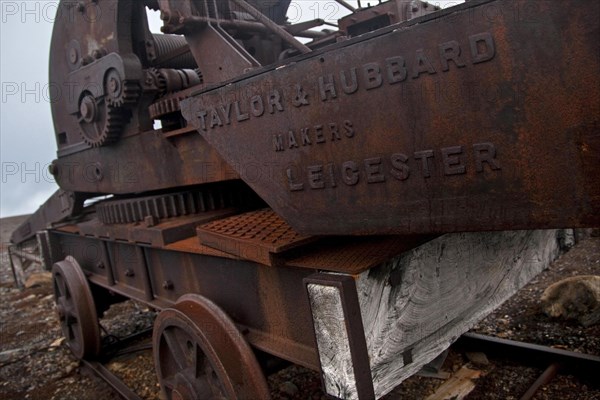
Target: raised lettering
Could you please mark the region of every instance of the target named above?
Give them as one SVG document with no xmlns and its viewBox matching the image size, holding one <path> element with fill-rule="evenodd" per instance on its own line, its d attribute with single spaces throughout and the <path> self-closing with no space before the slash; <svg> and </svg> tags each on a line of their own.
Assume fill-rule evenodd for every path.
<svg viewBox="0 0 600 400">
<path fill-rule="evenodd" d="M 319 78 L 319 85 L 321 100 L 326 101 L 331 98 L 332 99 L 336 98 L 337 96 L 333 74 L 327 74 L 327 82 L 325 81 L 325 77 L 321 76 Z"/>
<path fill-rule="evenodd" d="M 261 96 L 260 95 L 256 95 L 251 98 L 250 103 L 251 110 L 252 114 L 256 117 L 259 117 L 263 115 L 265 110 L 264 108 L 264 104 Z"/>
<path fill-rule="evenodd" d="M 340 76 L 342 87 L 344 93 L 349 94 L 355 93 L 358 89 L 358 82 L 357 77 L 356 68 L 351 68 L 350 73 L 351 79 L 351 83 L 349 84 L 347 80 L 346 74 L 345 70 L 340 72 Z"/>
<path fill-rule="evenodd" d="M 450 42 L 443 43 L 439 45 L 439 49 L 442 68 L 443 71 L 449 71 L 449 61 L 453 61 L 458 68 L 462 68 L 466 66 L 466 65 L 460 57 L 461 51 L 458 41 L 448 41 Z"/>
<path fill-rule="evenodd" d="M 276 109 L 277 110 L 283 113 L 284 109 L 281 102 L 281 96 L 278 90 L 274 90 L 269 94 L 268 99 L 268 109 L 270 114 L 274 114 Z"/>
<path fill-rule="evenodd" d="M 284 151 L 283 140 L 283 139 L 282 135 L 273 135 L 273 142 L 274 148 L 276 152 Z"/>
<path fill-rule="evenodd" d="M 292 130 L 289 130 L 288 135 L 288 145 L 289 149 L 296 148 L 298 148 L 299 147 L 296 140 L 294 133 Z"/>
<path fill-rule="evenodd" d="M 491 170 L 500 170 L 501 166 L 499 162 L 496 158 L 496 149 L 493 143 L 484 143 L 473 144 L 474 151 L 476 172 L 480 173 L 484 171 L 484 163 L 488 164 Z"/>
<path fill-rule="evenodd" d="M 329 126 L 331 134 L 331 140 L 333 141 L 337 140 L 341 140 L 341 137 L 339 131 L 338 125 L 334 123 L 330 123 Z"/>
<path fill-rule="evenodd" d="M 225 122 L 225 124 L 229 125 L 231 122 L 230 116 L 231 114 L 231 103 L 227 103 L 226 107 L 222 105 L 219 107 L 222 112 Z"/>
<path fill-rule="evenodd" d="M 204 110 L 203 110 L 198 113 L 198 117 L 200 120 L 200 127 L 201 129 L 206 131 L 207 130 L 206 125 L 206 120 L 207 112 Z"/>
<path fill-rule="evenodd" d="M 426 72 L 430 74 L 435 74 L 436 72 L 433 66 L 427 57 L 423 49 L 420 49 L 416 51 L 414 64 L 412 78 L 415 79 L 419 77 L 421 73 L 425 73 Z"/>
<path fill-rule="evenodd" d="M 385 176 L 381 173 L 382 161 L 381 157 L 374 158 L 364 159 L 367 181 L 369 183 L 378 183 L 385 182 Z"/>
<path fill-rule="evenodd" d="M 466 168 L 462 161 L 460 156 L 463 152 L 463 146 L 452 146 L 452 147 L 441 148 L 442 157 L 442 161 L 444 166 L 444 171 L 445 175 L 452 175 L 463 174 L 466 172 Z"/>
<path fill-rule="evenodd" d="M 301 128 L 300 133 L 301 131 L 302 144 L 303 146 L 310 145 L 312 144 L 309 136 L 308 135 L 309 129 L 311 128 Z"/>
<path fill-rule="evenodd" d="M 355 162 L 351 161 L 343 162 L 342 169 L 342 178 L 343 182 L 349 186 L 353 186 L 359 183 L 359 178 L 358 167 Z"/>
<path fill-rule="evenodd" d="M 309 184 L 312 189 L 323 189 L 325 186 L 323 179 L 323 169 L 322 165 L 317 165 L 313 166 L 307 166 Z"/>
<path fill-rule="evenodd" d="M 248 113 L 244 113 L 241 111 L 240 102 L 241 101 L 235 101 L 234 103 L 234 107 L 236 115 L 236 118 L 238 122 L 245 121 L 243 120 L 247 120 L 250 118 Z"/>
<path fill-rule="evenodd" d="M 348 138 L 353 138 L 355 134 L 354 128 L 352 122 L 349 120 L 345 120 L 344 122 L 345 136 Z"/>
<path fill-rule="evenodd" d="M 380 87 L 382 84 L 382 77 L 380 68 L 377 63 L 368 63 L 363 66 L 363 69 L 365 81 L 365 86 L 367 90 L 369 90 Z"/>
<path fill-rule="evenodd" d="M 407 76 L 407 72 L 405 60 L 402 56 L 397 56 L 395 57 L 391 57 L 386 59 L 387 74 L 390 85 L 396 83 L 406 80 Z"/>
<path fill-rule="evenodd" d="M 290 191 L 300 191 L 304 190 L 304 186 L 302 183 L 298 183 L 295 179 L 294 174 L 291 168 L 288 168 L 286 171 Z"/>
<path fill-rule="evenodd" d="M 495 46 L 493 38 L 491 34 L 487 32 L 482 33 L 470 36 L 469 37 L 470 46 L 472 59 L 473 64 L 481 63 L 493 59 L 495 55 Z"/>
<path fill-rule="evenodd" d="M 292 104 L 296 107 L 301 107 L 305 105 L 309 105 L 310 104 L 308 98 L 308 93 L 305 92 L 300 84 L 296 84 L 295 87 L 296 91 L 296 95 L 294 101 L 293 99 Z"/>
<path fill-rule="evenodd" d="M 415 159 L 419 160 L 419 158 L 422 162 L 422 173 L 424 178 L 428 178 L 431 177 L 431 173 L 430 169 L 429 162 L 428 160 L 434 157 L 434 153 L 433 150 L 426 150 L 424 151 L 419 151 L 414 153 L 414 155 Z"/>
<path fill-rule="evenodd" d="M 326 140 L 323 133 L 323 126 L 321 125 L 316 125 L 315 127 L 314 125 L 316 140 L 317 143 L 325 143 Z"/>
<path fill-rule="evenodd" d="M 329 183 L 332 188 L 333 188 L 337 187 L 334 171 L 334 164 L 332 163 L 328 163 L 330 164 L 326 164 L 325 168 L 327 175 L 329 179 Z"/>
<path fill-rule="evenodd" d="M 210 109 L 210 127 L 211 129 L 215 127 L 216 126 L 221 126 L 223 125 L 221 120 L 216 109 Z"/>
<path fill-rule="evenodd" d="M 407 164 L 408 158 L 405 154 L 399 153 L 394 153 L 391 157 L 392 168 L 390 172 L 394 178 L 399 179 L 397 180 L 403 181 L 409 178 L 410 174 L 410 169 Z"/>
</svg>

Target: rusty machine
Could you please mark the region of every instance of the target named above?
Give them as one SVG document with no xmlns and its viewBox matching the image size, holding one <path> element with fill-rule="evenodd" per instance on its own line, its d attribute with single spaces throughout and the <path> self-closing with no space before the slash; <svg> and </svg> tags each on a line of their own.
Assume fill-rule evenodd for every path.
<svg viewBox="0 0 600 400">
<path fill-rule="evenodd" d="M 355 6 L 335 0 L 351 12 L 334 27 L 317 30 L 323 19 L 290 24 L 285 16 L 291 0 L 85 0 L 60 2 L 52 40 L 50 71 L 53 119 L 59 155 L 50 168 L 60 188 L 12 237 L 18 244 L 38 234 L 45 263 L 53 272 L 58 315 L 69 346 L 77 358 L 94 358 L 103 351 L 98 319 L 111 304 L 129 297 L 160 311 L 153 330 L 154 365 L 166 399 L 266 399 L 270 396 L 255 350 L 320 371 L 325 392 L 334 397 L 348 399 L 378 399 L 426 363 L 529 279 L 548 250 L 551 228 L 600 226 L 600 53 L 598 49 L 600 3 L 594 2 L 539 0 L 476 0 L 445 9 L 417 0 L 398 0 Z M 162 35 L 149 32 L 146 10 L 161 11 Z"/>
</svg>

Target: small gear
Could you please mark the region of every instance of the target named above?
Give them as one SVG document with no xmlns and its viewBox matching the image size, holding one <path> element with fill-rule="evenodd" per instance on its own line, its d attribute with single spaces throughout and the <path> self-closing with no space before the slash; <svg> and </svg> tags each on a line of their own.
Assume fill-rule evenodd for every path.
<svg viewBox="0 0 600 400">
<path fill-rule="evenodd" d="M 87 145 L 93 147 L 99 147 L 116 141 L 130 118 L 130 114 L 126 111 L 112 106 L 104 101 L 104 99 L 96 100 L 91 93 L 87 93 L 81 98 L 79 110 L 78 119 L 81 131 L 82 138 Z"/>
<path fill-rule="evenodd" d="M 147 71 L 150 78 L 153 84 L 157 87 L 158 91 L 158 96 L 160 97 L 164 96 L 167 92 L 167 84 L 166 79 L 159 69 L 155 68 L 149 68 Z"/>
<path fill-rule="evenodd" d="M 110 69 L 106 75 L 105 82 L 106 101 L 110 105 L 117 108 L 131 105 L 136 103 L 139 97 L 140 89 L 138 83 L 125 80 L 122 80 L 120 74 L 114 69 Z"/>
</svg>

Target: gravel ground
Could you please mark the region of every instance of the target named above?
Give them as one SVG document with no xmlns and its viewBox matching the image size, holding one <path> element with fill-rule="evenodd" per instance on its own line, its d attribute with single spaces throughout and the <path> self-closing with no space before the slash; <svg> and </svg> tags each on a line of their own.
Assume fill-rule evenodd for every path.
<svg viewBox="0 0 600 400">
<path fill-rule="evenodd" d="M 104 382 L 86 372 L 72 356 L 61 340 L 61 334 L 54 312 L 51 282 L 44 282 L 39 286 L 21 291 L 14 288 L 5 246 L 9 234 L 19 222 L 20 218 L 2 219 L 0 226 L 2 245 L 0 252 L 0 399 L 75 399 L 79 400 L 118 399 L 118 395 Z M 586 353 L 600 355 L 600 326 L 583 328 L 576 322 L 551 320 L 540 312 L 538 300 L 544 289 L 552 283 L 568 276 L 588 274 L 600 274 L 600 237 L 595 237 L 584 240 L 562 257 L 515 296 L 474 328 L 475 332 L 540 344 Z M 465 366 L 482 372 L 476 387 L 466 399 L 518 399 L 542 371 L 517 365 L 507 360 L 491 359 L 485 364 L 471 362 L 464 354 L 451 350 L 442 368 L 446 372 L 452 373 Z M 118 375 L 144 399 L 160 399 L 159 389 L 152 365 L 152 355 L 149 350 L 117 357 L 108 364 L 108 368 Z M 324 399 L 317 373 L 297 366 L 291 366 L 268 377 L 273 399 Z M 129 301 L 112 307 L 101 321 L 103 328 L 112 335 L 120 337 L 151 327 L 155 313 L 140 305 Z M 570 376 L 559 376 L 536 395 L 535 399 L 548 399 L 575 400 L 600 399 L 600 379 L 595 382 L 585 382 Z M 415 376 L 406 381 L 384 399 L 424 399 L 435 391 L 445 380 Z"/>
</svg>

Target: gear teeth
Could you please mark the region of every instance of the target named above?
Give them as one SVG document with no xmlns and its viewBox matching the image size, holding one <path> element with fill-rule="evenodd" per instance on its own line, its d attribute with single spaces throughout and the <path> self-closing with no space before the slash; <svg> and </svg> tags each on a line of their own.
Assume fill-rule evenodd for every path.
<svg viewBox="0 0 600 400">
<path fill-rule="evenodd" d="M 102 132 L 98 137 L 93 139 L 82 133 L 83 141 L 89 146 L 94 148 L 113 143 L 119 138 L 124 126 L 127 124 L 130 118 L 120 110 L 109 105 L 106 107 L 105 120 L 105 124 Z"/>
<path fill-rule="evenodd" d="M 134 82 L 126 81 L 122 81 L 122 87 L 120 96 L 116 98 L 112 98 L 109 96 L 107 96 L 106 100 L 109 105 L 115 108 L 129 106 L 136 103 L 138 99 L 140 92 L 140 88 L 138 84 Z"/>
<path fill-rule="evenodd" d="M 169 114 L 180 111 L 180 100 L 177 98 L 167 98 L 156 102 L 149 106 L 149 111 L 151 119 L 158 119 Z"/>
</svg>

